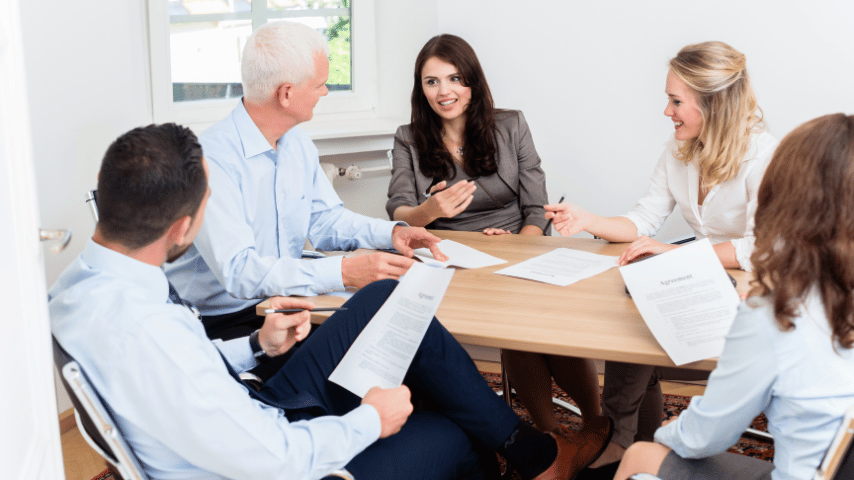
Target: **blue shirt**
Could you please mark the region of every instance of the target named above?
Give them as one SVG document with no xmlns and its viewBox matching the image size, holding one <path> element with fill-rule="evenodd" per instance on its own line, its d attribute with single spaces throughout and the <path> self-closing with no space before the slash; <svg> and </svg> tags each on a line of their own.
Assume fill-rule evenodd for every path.
<svg viewBox="0 0 854 480">
<path fill-rule="evenodd" d="M 774 317 L 772 304 L 766 299 L 751 299 L 743 303 L 727 337 L 725 346 L 703 396 L 694 397 L 689 406 L 677 420 L 657 430 L 654 440 L 671 448 L 683 458 L 700 458 L 723 452 L 734 444 L 756 415 L 764 411 L 768 419 L 768 427 L 775 440 L 774 470 L 771 477 L 777 480 L 812 478 L 841 423 L 845 411 L 854 404 L 854 351 L 832 344 L 831 332 L 820 297 L 811 293 L 801 308 L 792 331 L 781 331 Z"/>
<path fill-rule="evenodd" d="M 244 309 L 265 298 L 276 295 L 311 295 L 344 289 L 341 271 L 341 256 L 315 260 L 300 259 L 307 237 L 318 250 L 353 250 L 357 248 L 392 248 L 391 233 L 397 223 L 369 218 L 346 210 L 319 165 L 318 151 L 306 133 L 296 126 L 278 140 L 276 149 L 272 148 L 240 102 L 230 115 L 201 134 L 200 141 L 209 166 L 211 191 L 204 222 L 192 248 L 176 262 L 166 267 L 167 275 L 182 297 L 196 304 L 204 315 L 220 315 Z"/>
<path fill-rule="evenodd" d="M 149 476 L 160 479 L 297 479 L 318 478 L 335 469 L 340 468 L 380 436 L 380 422 L 376 410 L 365 404 L 343 416 L 326 416 L 290 424 L 282 411 L 250 398 L 245 387 L 230 376 L 217 348 L 238 372 L 256 366 L 246 337 L 225 342 L 208 340 L 200 322 L 183 306 L 168 303 L 168 281 L 161 270 L 91 242 L 63 273 L 48 294 L 52 330 L 57 340 L 84 369 L 96 390 L 112 410 L 119 427 Z"/>
</svg>

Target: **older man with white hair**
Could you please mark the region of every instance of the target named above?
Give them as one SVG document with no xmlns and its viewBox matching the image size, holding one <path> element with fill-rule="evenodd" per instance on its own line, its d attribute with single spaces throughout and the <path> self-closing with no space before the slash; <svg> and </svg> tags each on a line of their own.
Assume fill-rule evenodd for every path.
<svg viewBox="0 0 854 480">
<path fill-rule="evenodd" d="M 329 70 L 328 45 L 320 32 L 293 22 L 272 22 L 260 28 L 249 37 L 242 59 L 242 73 L 245 95 L 230 115 L 199 136 L 209 165 L 212 191 L 206 220 L 191 250 L 167 269 L 167 275 L 182 297 L 194 303 L 201 310 L 208 337 L 227 339 L 247 335 L 260 328 L 261 318 L 255 315 L 255 304 L 272 295 L 312 295 L 364 286 L 376 280 L 400 278 L 412 264 L 413 248 L 428 247 L 440 258 L 444 258 L 436 245 L 439 239 L 423 229 L 367 217 L 346 210 L 319 166 L 318 150 L 298 124 L 310 120 L 317 101 L 328 93 L 326 82 Z M 357 248 L 394 249 L 404 255 L 379 252 L 369 255 L 308 260 L 301 257 L 306 238 L 319 250 L 352 250 Z"/>
</svg>

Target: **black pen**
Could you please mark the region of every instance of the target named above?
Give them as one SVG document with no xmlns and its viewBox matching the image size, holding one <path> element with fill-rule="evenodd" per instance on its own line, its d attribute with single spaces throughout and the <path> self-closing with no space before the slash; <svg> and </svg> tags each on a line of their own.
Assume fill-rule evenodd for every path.
<svg viewBox="0 0 854 480">
<path fill-rule="evenodd" d="M 332 307 L 328 308 L 321 308 L 307 309 L 303 308 L 289 309 L 267 309 L 263 312 L 266 314 L 279 313 L 298 313 L 307 310 L 313 312 L 323 312 L 338 311 L 347 310 L 347 307 Z"/>
<path fill-rule="evenodd" d="M 544 234 L 548 234 L 547 233 L 553 222 L 553 219 L 549 219 L 544 229 Z M 557 203 L 559 204 L 563 202 L 565 198 L 565 194 L 563 194 L 560 199 Z"/>
</svg>

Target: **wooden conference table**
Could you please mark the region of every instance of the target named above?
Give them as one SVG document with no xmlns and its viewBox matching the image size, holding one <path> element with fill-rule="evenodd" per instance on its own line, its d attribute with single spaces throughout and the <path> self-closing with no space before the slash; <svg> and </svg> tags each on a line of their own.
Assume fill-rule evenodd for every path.
<svg viewBox="0 0 854 480">
<path fill-rule="evenodd" d="M 436 315 L 443 325 L 463 344 L 656 365 L 669 366 L 674 365 L 648 329 L 630 297 L 625 292 L 622 277 L 616 268 L 565 287 L 494 274 L 498 270 L 561 247 L 581 250 L 604 255 L 619 255 L 628 244 L 614 244 L 599 240 L 558 237 L 511 235 L 487 236 L 477 232 L 430 231 L 443 239 L 450 239 L 507 261 L 507 264 L 477 269 L 457 269 Z M 749 288 L 750 273 L 739 270 L 727 270 L 737 281 L 739 294 L 744 294 Z M 311 299 L 319 307 L 341 306 L 345 300 L 340 297 L 322 295 Z M 687 364 L 683 367 L 707 370 L 715 369 L 716 358 Z M 329 315 L 313 314 L 312 322 L 320 323 Z M 257 306 L 260 315 L 266 307 L 266 301 Z"/>
</svg>

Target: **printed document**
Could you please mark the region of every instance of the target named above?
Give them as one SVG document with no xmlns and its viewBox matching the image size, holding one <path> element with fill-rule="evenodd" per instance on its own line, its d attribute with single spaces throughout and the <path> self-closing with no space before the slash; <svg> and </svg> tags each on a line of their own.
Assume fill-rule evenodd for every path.
<svg viewBox="0 0 854 480">
<path fill-rule="evenodd" d="M 451 240 L 445 239 L 438 243 L 438 247 L 443 253 L 449 257 L 449 260 L 442 262 L 436 261 L 428 248 L 420 248 L 415 250 L 415 255 L 425 263 L 429 265 L 442 267 L 453 266 L 469 269 L 479 268 L 497 265 L 507 263 L 507 261 L 487 254 L 475 249 Z"/>
<path fill-rule="evenodd" d="M 646 260 L 621 267 L 620 272 L 637 307 L 650 330 L 674 363 L 678 365 L 719 356 L 723 349 L 724 339 L 736 314 L 740 299 L 711 245 L 707 238 Z"/>
<path fill-rule="evenodd" d="M 396 288 L 357 338 L 328 379 L 362 398 L 372 387 L 393 388 L 400 385 L 440 303 L 454 273 L 453 269 L 442 269 L 415 262 L 401 279 Z"/>
<path fill-rule="evenodd" d="M 533 280 L 560 286 L 566 286 L 576 282 L 596 275 L 616 266 L 618 257 L 601 255 L 564 248 L 559 248 L 547 253 L 495 272 L 497 274 Z"/>
</svg>

